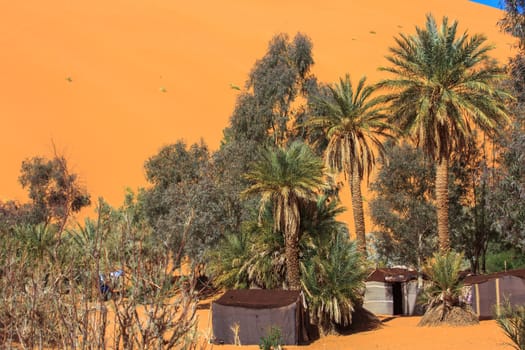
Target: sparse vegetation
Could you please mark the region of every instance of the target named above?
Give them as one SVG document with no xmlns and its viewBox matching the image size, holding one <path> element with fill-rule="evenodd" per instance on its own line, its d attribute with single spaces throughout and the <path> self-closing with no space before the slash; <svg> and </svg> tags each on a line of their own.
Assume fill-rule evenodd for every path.
<svg viewBox="0 0 525 350">
<path fill-rule="evenodd" d="M 498 324 L 507 336 L 512 342 L 512 346 L 517 350 L 525 350 L 525 306 L 521 305 L 517 306 L 511 306 L 508 300 L 501 309 L 500 315 L 496 318 L 498 323 Z"/>
</svg>

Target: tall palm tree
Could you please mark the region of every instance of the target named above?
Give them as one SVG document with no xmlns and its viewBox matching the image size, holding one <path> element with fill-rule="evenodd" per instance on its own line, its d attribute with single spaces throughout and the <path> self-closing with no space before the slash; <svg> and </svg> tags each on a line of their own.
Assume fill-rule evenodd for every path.
<svg viewBox="0 0 525 350">
<path fill-rule="evenodd" d="M 485 44 L 486 38 L 479 34 L 469 36 L 466 32 L 461 35 L 457 33 L 457 20 L 450 25 L 445 16 L 439 28 L 433 16 L 428 14 L 425 28 L 416 27 L 416 34 L 409 36 L 402 34 L 395 39 L 397 46 L 390 48 L 391 55 L 386 57 L 392 66 L 379 68 L 394 75 L 391 79 L 382 80 L 377 86 L 392 89 L 386 98 L 391 103 L 392 113 L 392 122 L 412 138 L 416 143 L 436 165 L 436 201 L 438 224 L 439 247 L 442 253 L 450 249 L 448 214 L 448 172 L 449 164 L 455 152 L 460 152 L 465 149 L 474 136 L 474 128 L 479 128 L 491 137 L 509 120 L 504 103 L 509 95 L 495 87 L 494 82 L 503 77 L 502 70 L 491 63 L 487 54 L 493 47 Z"/>
<path fill-rule="evenodd" d="M 300 200 L 313 200 L 316 196 L 316 191 L 323 187 L 324 168 L 321 160 L 315 156 L 307 145 L 297 142 L 293 142 L 288 149 L 279 148 L 272 150 L 268 149 L 262 152 L 259 160 L 255 162 L 246 175 L 247 179 L 253 184 L 242 193 L 246 195 L 257 194 L 261 195 L 260 206 L 262 213 L 269 202 L 273 203 L 273 210 L 274 230 L 283 232 L 285 239 L 285 249 L 288 287 L 293 290 L 300 290 L 299 249 L 300 214 Z"/>
<path fill-rule="evenodd" d="M 313 131 L 323 130 L 328 142 L 324 153 L 325 163 L 331 169 L 343 174 L 349 180 L 356 236 L 360 250 L 366 254 L 365 222 L 361 189 L 361 182 L 365 174 L 370 174 L 376 159 L 375 152 L 384 153 L 381 138 L 388 135 L 390 128 L 382 114 L 382 98 L 372 98 L 374 87 L 366 85 L 366 77 L 361 78 L 355 90 L 348 74 L 338 82 L 335 86 L 329 86 L 327 96 L 319 98 L 315 104 L 322 115 L 310 118 L 305 125 Z"/>
</svg>

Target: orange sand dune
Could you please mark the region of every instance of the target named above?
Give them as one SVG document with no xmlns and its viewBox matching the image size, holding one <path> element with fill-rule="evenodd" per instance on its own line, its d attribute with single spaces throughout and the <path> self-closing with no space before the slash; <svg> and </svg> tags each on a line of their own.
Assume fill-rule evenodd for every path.
<svg viewBox="0 0 525 350">
<path fill-rule="evenodd" d="M 17 181 L 21 162 L 26 157 L 52 154 L 52 141 L 69 159 L 94 197 L 102 196 L 115 205 L 121 202 L 125 187 L 145 186 L 142 163 L 162 146 L 182 138 L 191 143 L 203 138 L 213 149 L 217 148 L 239 92 L 228 87 L 230 83 L 242 85 L 255 61 L 263 55 L 271 37 L 278 32 L 293 34 L 300 31 L 310 36 L 314 44 L 315 72 L 322 81 L 331 82 L 348 72 L 356 78 L 365 74 L 373 81 L 380 77 L 376 67 L 386 64 L 384 56 L 398 31 L 412 33 L 415 25 L 423 25 L 426 13 L 432 12 L 439 19 L 443 14 L 459 21 L 462 29 L 468 28 L 471 33 L 484 32 L 497 47 L 494 56 L 503 61 L 511 55 L 510 38 L 500 33 L 495 23 L 503 14 L 498 10 L 464 0 L 377 0 L 373 1 L 339 0 L 322 2 L 309 0 L 270 0 L 184 1 L 176 0 L 49 0 L 4 1 L 0 13 L 0 90 L 1 146 L 0 200 L 26 198 Z"/>
</svg>

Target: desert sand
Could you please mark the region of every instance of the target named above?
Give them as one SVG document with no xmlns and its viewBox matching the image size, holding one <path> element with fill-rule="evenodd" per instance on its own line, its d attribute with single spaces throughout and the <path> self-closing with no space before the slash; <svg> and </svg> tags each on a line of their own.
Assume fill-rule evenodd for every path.
<svg viewBox="0 0 525 350">
<path fill-rule="evenodd" d="M 496 46 L 493 55 L 504 63 L 511 54 L 511 38 L 501 33 L 496 25 L 503 13 L 499 10 L 465 0 L 378 0 L 374 1 L 338 0 L 323 2 L 308 0 L 277 1 L 273 0 L 184 1 L 178 0 L 94 0 L 88 1 L 52 0 L 3 1 L 0 13 L 0 77 L 1 154 L 0 200 L 16 199 L 25 201 L 25 192 L 17 182 L 22 159 L 38 155 L 52 156 L 52 143 L 68 157 L 94 199 L 102 196 L 115 206 L 121 204 L 126 186 L 133 188 L 146 185 L 142 163 L 163 146 L 183 137 L 189 144 L 203 138 L 213 150 L 217 148 L 239 92 L 230 88 L 230 84 L 242 86 L 256 60 L 263 55 L 272 36 L 283 31 L 291 36 L 300 30 L 313 40 L 315 65 L 313 71 L 322 82 L 333 82 L 348 72 L 356 79 L 366 74 L 372 83 L 380 78 L 377 67 L 386 64 L 385 55 L 399 32 L 414 33 L 414 25 L 423 25 L 426 13 L 433 13 L 439 21 L 443 14 L 459 21 L 461 30 L 468 29 L 470 33 L 484 33 Z"/>
<path fill-rule="evenodd" d="M 285 346 L 285 350 L 424 350 L 509 350 L 513 349 L 509 341 L 494 320 L 481 321 L 479 325 L 462 327 L 417 327 L 420 317 L 407 317 L 386 318 L 382 326 L 375 330 L 346 335 L 332 335 L 324 337 L 306 346 Z M 211 324 L 211 320 L 209 316 L 209 310 L 198 310 L 199 322 L 199 329 L 202 334 L 208 334 Z M 257 345 L 246 346 L 222 345 L 210 345 L 208 349 L 212 348 L 216 350 L 259 349 Z"/>
</svg>

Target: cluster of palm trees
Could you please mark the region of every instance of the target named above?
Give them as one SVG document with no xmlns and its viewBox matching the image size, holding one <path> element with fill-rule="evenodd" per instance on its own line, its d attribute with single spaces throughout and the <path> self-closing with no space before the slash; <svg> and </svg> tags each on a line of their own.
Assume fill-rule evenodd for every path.
<svg viewBox="0 0 525 350">
<path fill-rule="evenodd" d="M 324 149 L 324 163 L 318 160 L 307 144 L 293 141 L 289 147 L 266 149 L 247 175 L 252 184 L 244 193 L 261 195 L 261 208 L 272 202 L 275 230 L 284 233 L 287 264 L 287 284 L 290 289 L 301 289 L 299 255 L 300 201 L 307 201 L 320 194 L 325 186 L 324 174 L 326 169 L 335 174 L 343 174 L 350 186 L 356 236 L 360 250 L 366 255 L 365 225 L 361 184 L 364 178 L 370 175 L 377 157 L 383 155 L 382 143 L 387 138 L 407 138 L 423 150 L 430 161 L 436 164 L 436 204 L 440 253 L 447 253 L 450 248 L 448 217 L 448 169 L 456 154 L 466 149 L 475 135 L 476 128 L 491 136 L 504 129 L 509 120 L 506 103 L 512 97 L 495 84 L 505 76 L 503 70 L 491 62 L 488 53 L 493 47 L 487 44 L 484 35 L 458 34 L 458 22 L 450 23 L 445 16 L 439 26 L 432 15 L 427 15 L 425 28 L 417 27 L 414 35 L 400 34 L 387 59 L 391 65 L 379 68 L 391 77 L 369 86 L 363 77 L 354 88 L 348 75 L 333 86 L 328 87 L 328 93 L 316 100 L 316 107 L 322 114 L 308 119 L 305 123 L 307 130 L 322 136 L 326 142 Z"/>
</svg>

